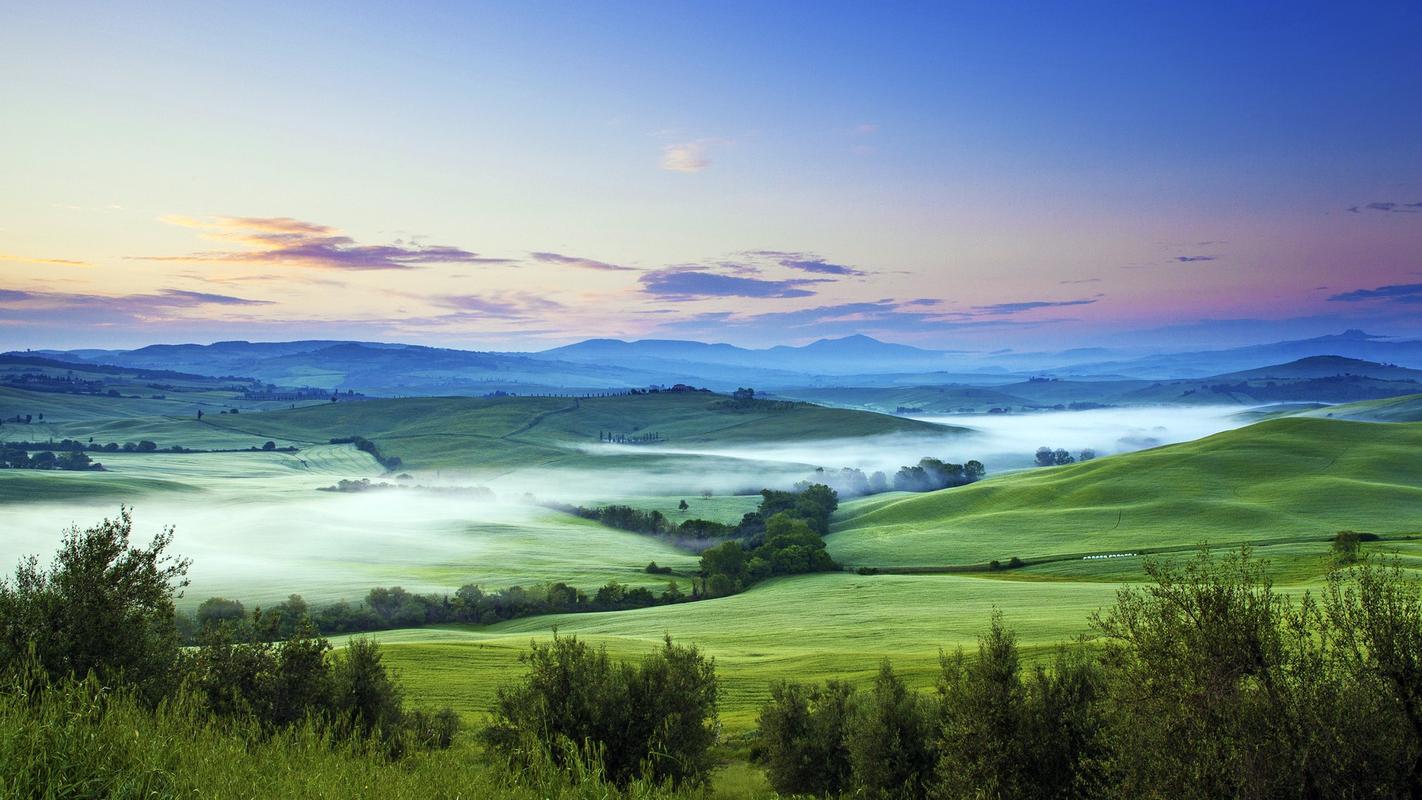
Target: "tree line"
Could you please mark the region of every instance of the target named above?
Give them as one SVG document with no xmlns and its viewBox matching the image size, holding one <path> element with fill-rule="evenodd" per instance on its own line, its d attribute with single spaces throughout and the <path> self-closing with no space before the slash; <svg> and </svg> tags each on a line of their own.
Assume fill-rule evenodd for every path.
<svg viewBox="0 0 1422 800">
<path fill-rule="evenodd" d="M 411 592 L 399 586 L 372 588 L 360 602 L 339 601 L 314 609 L 298 593 L 286 600 L 249 611 L 242 601 L 215 596 L 202 602 L 191 616 L 179 613 L 175 621 L 185 643 L 200 642 L 203 633 L 216 625 L 226 625 L 266 641 L 281 640 L 308 622 L 323 636 L 455 623 L 485 625 L 534 615 L 625 610 L 693 600 L 670 579 L 665 589 L 659 594 L 644 586 L 633 587 L 611 580 L 591 594 L 562 582 L 488 589 L 476 584 L 466 584 L 447 594 Z"/>
<path fill-rule="evenodd" d="M 349 436 L 347 437 L 336 437 L 329 440 L 329 444 L 353 444 L 359 450 L 369 454 L 383 467 L 389 472 L 393 472 L 399 469 L 403 463 L 401 457 L 382 454 L 377 445 L 373 442 L 361 436 Z"/>
<path fill-rule="evenodd" d="M 1181 567 L 1150 565 L 1151 585 L 1121 590 L 1114 606 L 1092 616 L 1090 639 L 1061 649 L 1050 663 L 1028 667 L 1013 632 L 996 613 L 973 658 L 959 651 L 943 658 L 933 695 L 912 692 L 886 661 L 866 691 L 835 680 L 821 685 L 778 683 L 760 714 L 757 754 L 776 790 L 786 794 L 912 798 L 1417 797 L 1422 791 L 1422 598 L 1418 581 L 1395 566 L 1367 564 L 1332 573 L 1322 594 L 1294 599 L 1274 591 L 1260 564 L 1245 551 L 1221 558 L 1205 554 Z"/>
<path fill-rule="evenodd" d="M 1037 466 L 1056 466 L 1088 461 L 1097 457 L 1093 449 L 1083 449 L 1074 457 L 1068 450 L 1061 448 L 1054 449 L 1044 445 L 1036 451 L 1033 463 Z"/>
<path fill-rule="evenodd" d="M 18 702 L 31 715 L 77 700 L 89 725 L 112 710 L 162 716 L 181 708 L 195 731 L 254 730 L 258 739 L 292 731 L 314 733 L 317 744 L 365 758 L 395 761 L 410 753 L 450 748 L 460 728 L 459 716 L 448 707 L 432 712 L 407 706 L 401 686 L 374 641 L 357 638 L 338 650 L 315 633 L 302 608 L 289 608 L 293 627 L 280 642 L 263 638 L 259 627 L 270 619 L 259 612 L 246 627 L 219 611 L 207 619 L 196 646 L 184 648 L 174 621 L 174 601 L 186 584 L 189 561 L 168 555 L 173 530 L 165 529 L 146 548 L 131 542 L 132 514 L 124 508 L 118 517 L 85 530 L 70 529 L 48 569 L 34 557 L 22 560 L 11 579 L 0 579 L 0 710 L 9 714 Z M 715 663 L 695 648 L 674 645 L 670 640 L 637 664 L 616 662 L 574 638 L 556 637 L 521 657 L 527 674 L 498 689 L 492 724 L 478 734 L 491 753 L 516 769 L 548 764 L 580 772 L 566 781 L 607 781 L 612 788 L 642 780 L 655 787 L 704 784 L 713 765 L 711 749 L 718 736 Z M 46 749 L 21 754 L 25 767 L 44 762 L 52 754 Z M 122 769 L 121 746 L 96 771 Z M 70 771 L 72 766 L 40 769 L 45 781 Z M 90 775 L 96 787 L 107 783 L 107 774 Z M 13 739 L 0 736 L 0 752 L 12 747 Z M 89 746 L 113 746 L 95 734 Z M 138 733 L 127 723 L 122 733 L 131 739 Z"/>
</svg>

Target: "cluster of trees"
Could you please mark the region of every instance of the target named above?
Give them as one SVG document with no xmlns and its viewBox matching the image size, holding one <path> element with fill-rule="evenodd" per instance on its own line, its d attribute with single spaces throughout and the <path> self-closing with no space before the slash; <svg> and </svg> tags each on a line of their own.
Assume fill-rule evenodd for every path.
<svg viewBox="0 0 1422 800">
<path fill-rule="evenodd" d="M 17 441 L 7 442 L 4 446 L 8 448 L 33 451 L 42 450 L 69 452 L 156 452 L 158 448 L 157 444 L 148 440 L 120 444 L 115 442 L 104 444 L 94 443 L 92 438 L 87 442 L 70 439 L 63 439 L 58 442 L 49 441 L 45 442 Z"/>
<path fill-rule="evenodd" d="M 1294 600 L 1276 593 L 1247 551 L 1224 558 L 1202 557 L 1183 567 L 1151 566 L 1153 585 L 1121 591 L 1116 605 L 1091 620 L 1097 644 L 1063 648 L 1050 665 L 1025 667 L 1014 635 L 996 615 L 972 659 L 960 652 L 943 658 L 935 695 L 923 696 L 909 690 L 887 662 L 867 692 L 834 682 L 818 686 L 778 683 L 760 714 L 759 755 L 775 788 L 782 793 L 914 798 L 1353 797 L 1415 797 L 1422 789 L 1422 597 L 1418 582 L 1395 567 L 1366 565 L 1333 574 L 1321 596 Z"/>
<path fill-rule="evenodd" d="M 42 450 L 31 455 L 26 449 L 4 444 L 0 449 L 0 468 L 51 470 L 101 471 L 105 469 L 102 463 L 96 462 L 81 450 L 62 451 L 58 456 L 51 450 Z"/>
<path fill-rule="evenodd" d="M 390 473 L 399 469 L 403 463 L 401 458 L 382 454 L 374 442 L 360 436 L 351 436 L 349 437 L 339 437 L 330 439 L 330 444 L 354 444 L 357 449 L 369 454 Z"/>
<path fill-rule="evenodd" d="M 231 606 L 211 605 L 197 647 L 183 649 L 174 611 L 174 596 L 185 584 L 189 562 L 166 554 L 173 532 L 166 528 L 146 548 L 131 542 L 132 517 L 126 508 L 117 517 L 86 530 L 70 529 L 51 566 L 45 570 L 34 556 L 21 562 L 12 580 L 0 580 L 0 675 L 9 684 L 35 693 L 77 679 L 125 687 L 150 708 L 171 700 L 196 698 L 204 712 L 214 718 L 237 719 L 273 731 L 298 724 L 317 724 L 332 741 L 356 741 L 375 745 L 385 756 L 398 757 L 412 746 L 448 747 L 459 720 L 449 709 L 433 714 L 408 710 L 376 644 L 359 639 L 337 653 L 303 621 L 282 643 L 260 641 L 256 628 L 231 624 Z"/>
<path fill-rule="evenodd" d="M 200 605 L 193 617 L 178 614 L 177 625 L 184 643 L 200 643 L 204 631 L 219 623 L 232 627 L 257 640 L 274 641 L 290 637 L 307 624 L 323 635 L 367 632 L 428 625 L 458 623 L 485 625 L 516 618 L 545 614 L 625 610 L 693 600 L 670 579 L 665 589 L 659 594 L 644 586 L 632 587 L 611 580 L 591 594 L 561 582 L 543 585 L 517 586 L 488 590 L 476 584 L 466 584 L 451 594 L 415 593 L 398 586 L 372 588 L 360 602 L 339 601 L 313 610 L 300 595 L 291 595 L 287 600 L 249 612 L 241 601 L 218 597 L 209 598 Z M 648 573 L 664 574 L 661 567 Z"/>
<path fill-rule="evenodd" d="M 13 441 L 0 444 L 7 451 L 46 451 L 71 454 L 120 452 L 127 453 L 202 453 L 263 451 L 296 452 L 297 448 L 291 446 L 279 448 L 274 441 L 267 441 L 259 447 L 200 450 L 174 445 L 160 449 L 157 443 L 150 440 L 123 443 L 111 442 L 103 444 L 94 442 L 91 437 L 88 442 L 66 439 L 56 442 Z M 55 467 L 60 468 L 94 469 L 94 467 Z M 75 463 L 84 463 L 82 458 Z"/>
<path fill-rule="evenodd" d="M 694 518 L 675 524 L 658 510 L 646 511 L 623 505 L 590 508 L 565 506 L 554 507 L 620 529 L 656 535 L 674 535 L 686 541 L 726 540 L 702 551 L 700 569 L 689 598 L 693 600 L 737 593 L 758 581 L 773 576 L 840 569 L 827 554 L 822 536 L 828 532 L 829 517 L 838 506 L 838 493 L 827 484 L 802 482 L 789 491 L 763 489 L 758 510 L 746 513 L 738 524 L 732 525 Z"/>
<path fill-rule="evenodd" d="M 166 555 L 173 533 L 166 529 L 145 548 L 130 542 L 131 516 L 126 510 L 86 531 L 69 531 L 50 569 L 41 569 L 34 557 L 21 562 L 12 581 L 0 579 L 0 702 L 11 720 L 18 707 L 35 719 L 25 722 L 30 748 L 19 786 L 42 786 L 52 794 L 56 774 L 101 796 L 135 784 L 163 794 L 162 773 L 145 774 L 141 783 L 123 783 L 130 746 L 114 744 L 100 721 L 110 714 L 126 715 L 118 733 L 132 739 L 153 720 L 190 725 L 195 733 L 243 736 L 253 745 L 290 730 L 295 740 L 357 759 L 396 760 L 412 751 L 448 749 L 459 733 L 459 716 L 449 707 L 433 712 L 407 707 L 402 689 L 375 642 L 357 638 L 338 650 L 314 633 L 301 613 L 287 638 L 273 643 L 260 635 L 269 613 L 245 616 L 239 604 L 217 598 L 202 605 L 199 645 L 183 648 L 173 622 L 174 597 L 185 584 L 189 562 Z M 710 751 L 719 734 L 715 664 L 695 648 L 666 643 L 637 664 L 616 662 L 575 639 L 558 636 L 522 657 L 528 673 L 498 691 L 492 723 L 480 736 L 492 751 L 517 767 L 538 770 L 549 764 L 568 770 L 553 786 L 608 783 L 607 788 L 704 785 L 714 764 Z M 82 773 L 68 774 L 72 765 L 53 759 L 41 733 L 57 722 L 71 730 L 93 724 L 82 747 L 64 749 L 69 756 L 107 746 L 111 752 L 83 760 Z M 42 717 L 56 706 L 73 708 L 62 721 Z"/>
<path fill-rule="evenodd" d="M 532 651 L 520 658 L 529 671 L 521 682 L 498 691 L 492 724 L 482 732 L 484 741 L 517 768 L 529 768 L 548 758 L 564 768 L 580 768 L 591 760 L 614 784 L 624 786 L 638 779 L 678 785 L 704 785 L 714 765 L 712 746 L 718 738 L 717 681 L 714 662 L 694 647 L 675 646 L 667 636 L 663 646 L 636 664 L 613 662 L 603 648 L 594 649 L 573 637 L 555 635 L 549 644 L 532 643 Z"/>
<path fill-rule="evenodd" d="M 742 387 L 733 391 L 730 397 L 715 401 L 711 404 L 709 408 L 736 411 L 783 411 L 801 407 L 809 404 L 797 401 L 779 400 L 769 400 L 757 397 L 754 388 Z"/>
<path fill-rule="evenodd" d="M 1056 449 L 1045 446 L 1038 448 L 1035 454 L 1035 466 L 1056 466 L 1088 461 L 1097 457 L 1093 449 L 1083 449 L 1075 456 L 1065 449 L 1060 448 Z"/>
<path fill-rule="evenodd" d="M 915 465 L 903 466 L 891 477 L 880 470 L 867 475 L 857 468 L 844 468 L 836 472 L 820 469 L 816 471 L 816 480 L 832 487 L 842 496 L 863 496 L 893 491 L 926 492 L 970 484 L 982 479 L 986 473 L 984 465 L 975 459 L 962 464 L 954 464 L 930 457 L 924 457 Z"/>
<path fill-rule="evenodd" d="M 839 504 L 836 491 L 824 484 L 799 484 L 794 491 L 763 490 L 761 503 L 757 511 L 745 515 L 737 531 L 743 538 L 729 540 L 701 552 L 699 582 L 693 582 L 693 597 L 718 597 L 736 593 L 763 579 L 781 575 L 839 570 L 840 566 L 828 555 L 822 536 L 828 532 L 829 518 Z"/>
<path fill-rule="evenodd" d="M 494 492 L 486 486 L 423 486 L 406 483 L 392 483 L 385 481 L 373 482 L 367 478 L 359 479 L 340 479 L 336 484 L 326 487 L 318 487 L 318 491 L 345 493 L 361 493 L 365 492 L 398 489 L 416 489 L 426 492 L 445 494 L 455 494 L 466 497 L 485 499 L 494 497 Z M 406 472 L 396 476 L 399 481 L 410 481 L 413 477 Z"/>
<path fill-rule="evenodd" d="M 644 444 L 659 443 L 663 441 L 662 435 L 658 432 L 653 432 L 637 434 L 621 434 L 610 431 L 606 432 L 599 430 L 599 443 Z"/>
</svg>

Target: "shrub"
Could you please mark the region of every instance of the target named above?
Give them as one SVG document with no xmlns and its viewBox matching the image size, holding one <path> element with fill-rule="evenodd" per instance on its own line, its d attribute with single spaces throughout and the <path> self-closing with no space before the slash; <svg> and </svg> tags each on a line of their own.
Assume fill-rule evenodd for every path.
<svg viewBox="0 0 1422 800">
<path fill-rule="evenodd" d="M 656 782 L 704 783 L 712 765 L 710 750 L 717 734 L 715 661 L 705 657 L 694 647 L 675 646 L 668 637 L 663 647 L 636 665 L 612 662 L 604 648 L 594 649 L 575 638 L 554 636 L 552 643 L 535 644 L 521 659 L 529 671 L 520 682 L 498 690 L 493 723 L 484 733 L 490 748 L 522 766 L 542 757 L 567 768 L 578 754 L 594 760 L 612 781 L 623 786 L 640 776 Z"/>
<path fill-rule="evenodd" d="M 106 681 L 122 679 L 139 687 L 144 699 L 155 704 L 171 687 L 179 644 L 174 618 L 174 597 L 185 584 L 188 561 L 165 554 L 174 532 L 165 528 L 144 548 L 131 544 L 132 518 L 129 510 L 122 507 L 118 517 L 82 531 L 74 526 L 66 534 L 48 570 L 40 567 L 37 556 L 23 560 L 16 569 L 13 581 L 0 579 L 0 671 L 16 670 L 32 651 L 36 666 L 52 679 L 93 674 Z"/>
<path fill-rule="evenodd" d="M 832 681 L 823 686 L 807 686 L 791 683 L 776 683 L 771 686 L 771 699 L 761 710 L 759 716 L 759 746 L 770 783 L 781 795 L 809 794 L 834 797 L 849 790 L 852 771 L 847 739 L 853 720 L 855 692 L 848 684 Z"/>
</svg>

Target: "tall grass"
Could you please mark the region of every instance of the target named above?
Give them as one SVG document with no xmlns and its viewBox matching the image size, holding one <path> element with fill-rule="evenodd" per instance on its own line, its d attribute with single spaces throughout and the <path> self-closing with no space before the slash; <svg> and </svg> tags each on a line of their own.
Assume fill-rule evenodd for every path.
<svg viewBox="0 0 1422 800">
<path fill-rule="evenodd" d="M 252 724 L 214 720 L 191 698 L 179 697 L 149 712 L 127 692 L 90 681 L 66 681 L 53 685 L 13 685 L 0 692 L 0 798 L 103 798 L 115 800 L 170 798 L 384 798 L 422 800 L 442 798 L 494 798 L 566 800 L 691 800 L 704 794 L 638 783 L 619 790 L 585 759 L 561 769 L 544 760 L 514 772 L 492 761 L 471 743 L 460 743 L 449 750 L 415 754 L 394 763 L 356 743 L 333 741 L 312 725 L 299 726 L 268 736 Z"/>
</svg>

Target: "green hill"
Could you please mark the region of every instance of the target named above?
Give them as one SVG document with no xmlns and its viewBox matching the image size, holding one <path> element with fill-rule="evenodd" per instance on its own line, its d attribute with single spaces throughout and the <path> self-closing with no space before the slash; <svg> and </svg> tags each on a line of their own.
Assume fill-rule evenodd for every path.
<svg viewBox="0 0 1422 800">
<path fill-rule="evenodd" d="M 400 457 L 409 469 L 462 468 L 500 470 L 541 465 L 586 463 L 598 458 L 584 452 L 604 434 L 629 438 L 657 435 L 656 443 L 621 447 L 622 464 L 645 466 L 665 457 L 656 447 L 738 446 L 909 433 L 932 435 L 952 434 L 964 430 L 881 414 L 798 403 L 770 401 L 739 402 L 707 392 L 665 392 L 578 399 L 563 397 L 424 397 L 313 404 L 258 413 L 189 415 L 175 414 L 160 400 L 53 394 L 0 388 L 0 408 L 9 413 L 45 413 L 44 424 L 6 425 L 0 432 L 4 439 L 93 438 L 97 442 L 151 440 L 163 448 L 175 445 L 191 448 L 247 448 L 271 440 L 282 446 L 303 447 L 328 443 L 332 438 L 362 436 L 375 442 L 383 454 Z"/>
<path fill-rule="evenodd" d="M 1374 422 L 1422 422 L 1422 393 L 1403 396 L 1364 401 L 1326 407 L 1309 411 L 1306 416 Z"/>
<path fill-rule="evenodd" d="M 739 405 L 722 396 L 699 392 L 666 392 L 583 399 L 556 397 L 446 398 L 409 398 L 332 404 L 203 421 L 219 428 L 292 441 L 323 442 L 333 437 L 357 435 L 373 440 L 385 454 L 399 456 L 409 468 L 493 467 L 502 468 L 589 460 L 582 448 L 598 445 L 600 433 L 629 437 L 659 435 L 658 443 L 670 446 L 738 445 L 848 438 L 898 433 L 947 434 L 962 430 L 884 415 L 798 403 L 760 402 Z M 646 455 L 656 456 L 655 445 L 644 445 Z M 623 452 L 638 456 L 638 447 L 630 445 Z"/>
<path fill-rule="evenodd" d="M 832 556 L 849 565 L 924 567 L 981 564 L 990 560 L 1093 553 L 1296 538 L 1324 538 L 1343 528 L 1393 535 L 1422 531 L 1422 461 L 1415 457 L 1422 445 L 1422 424 L 1372 425 L 1329 419 L 1287 418 L 1262 423 L 1190 442 L 1058 468 L 1038 469 L 926 495 L 876 497 L 846 504 L 828 541 Z"/>
</svg>

